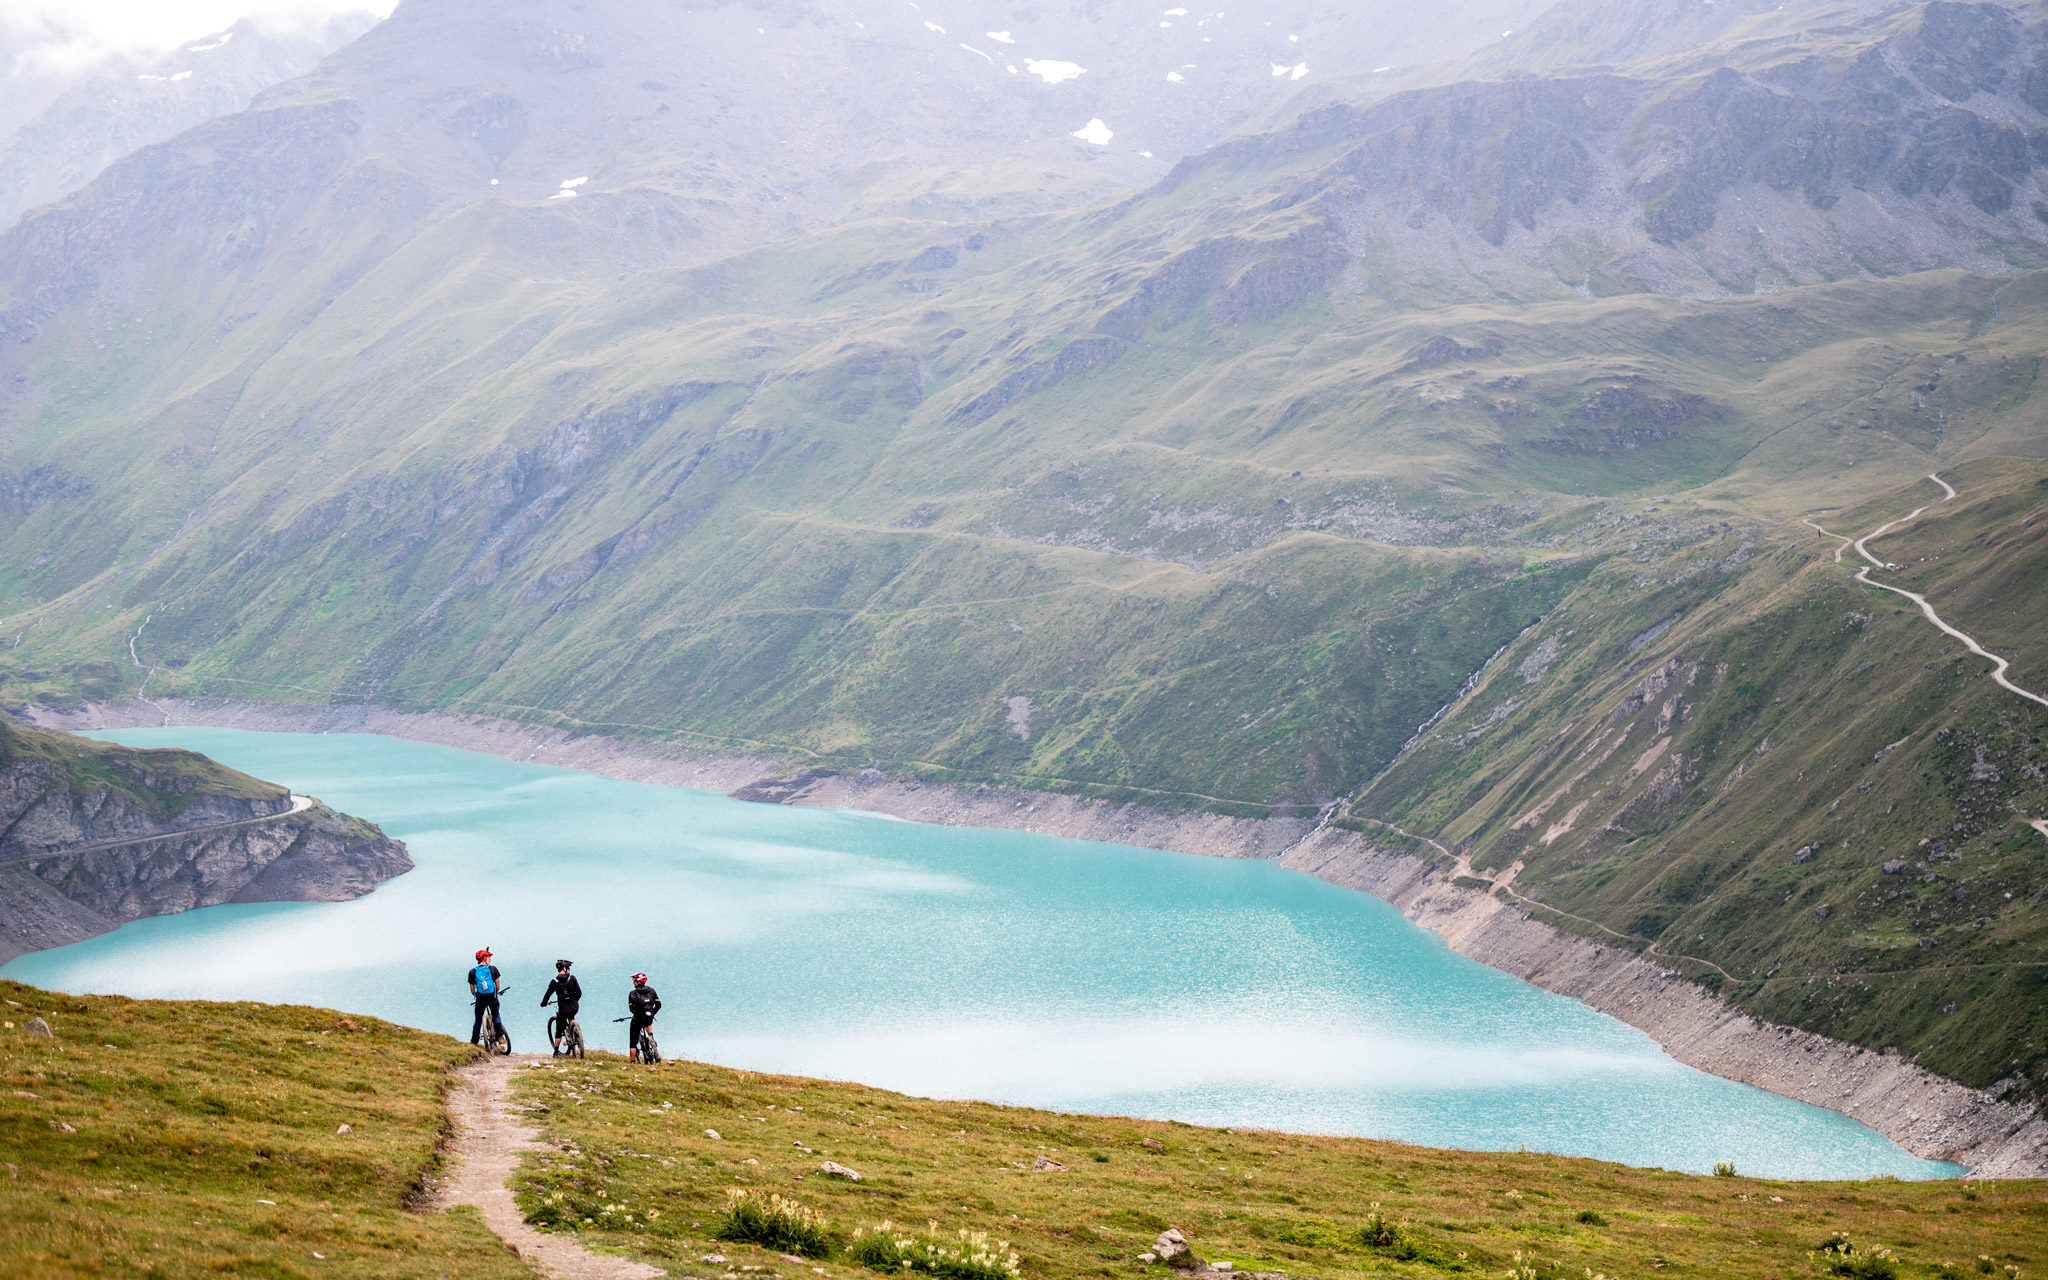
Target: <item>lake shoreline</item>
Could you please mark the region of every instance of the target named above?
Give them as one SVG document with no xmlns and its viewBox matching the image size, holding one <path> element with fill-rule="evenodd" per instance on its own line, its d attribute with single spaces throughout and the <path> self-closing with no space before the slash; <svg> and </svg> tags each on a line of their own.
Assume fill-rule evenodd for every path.
<svg viewBox="0 0 2048 1280">
<path fill-rule="evenodd" d="M 706 756 L 666 742 L 574 733 L 481 716 L 335 705 L 166 699 L 28 712 L 37 725 L 70 730 L 187 726 L 286 732 L 368 732 L 636 781 L 710 789 L 765 803 L 862 810 L 933 824 L 1008 829 L 1209 856 L 1268 860 L 1385 900 L 1460 953 L 1546 990 L 1572 997 L 1651 1036 L 1678 1062 L 1851 1117 L 1920 1157 L 1958 1162 L 1977 1178 L 2048 1178 L 2048 1123 L 2033 1109 L 1937 1075 L 1901 1057 L 1750 1018 L 1713 993 L 1640 955 L 1556 929 L 1482 889 L 1459 885 L 1436 863 L 1307 818 L 1241 818 L 1160 810 L 991 784 L 964 785 L 904 779 L 877 770 L 796 774 L 770 756 Z"/>
</svg>

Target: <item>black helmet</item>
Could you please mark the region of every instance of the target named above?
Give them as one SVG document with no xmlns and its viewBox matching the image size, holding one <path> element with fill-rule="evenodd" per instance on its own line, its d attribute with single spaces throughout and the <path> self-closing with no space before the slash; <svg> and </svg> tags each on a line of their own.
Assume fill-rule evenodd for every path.
<svg viewBox="0 0 2048 1280">
<path fill-rule="evenodd" d="M 571 968 L 572 962 L 567 959 L 558 959 L 555 963 L 555 967 L 559 970 L 565 970 Z"/>
</svg>

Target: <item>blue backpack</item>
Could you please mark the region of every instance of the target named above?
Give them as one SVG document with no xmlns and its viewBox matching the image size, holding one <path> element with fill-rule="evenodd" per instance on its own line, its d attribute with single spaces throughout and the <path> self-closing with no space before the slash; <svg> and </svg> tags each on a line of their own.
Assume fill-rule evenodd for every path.
<svg viewBox="0 0 2048 1280">
<path fill-rule="evenodd" d="M 497 995 L 496 981 L 492 973 L 491 966 L 487 964 L 478 964 L 473 971 L 473 977 L 476 995 Z"/>
</svg>

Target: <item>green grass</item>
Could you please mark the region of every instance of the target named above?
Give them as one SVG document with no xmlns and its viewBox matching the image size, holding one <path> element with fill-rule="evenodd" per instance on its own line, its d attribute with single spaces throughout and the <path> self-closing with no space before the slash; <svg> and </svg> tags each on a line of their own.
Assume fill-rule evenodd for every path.
<svg viewBox="0 0 2048 1280">
<path fill-rule="evenodd" d="M 689 1276 L 720 1277 L 743 1268 L 854 1280 L 885 1254 L 928 1274 L 997 1280 L 1013 1250 L 1023 1277 L 1160 1274 L 1134 1260 L 1166 1226 L 1180 1226 L 1202 1257 L 1297 1275 L 1497 1275 L 1525 1265 L 1541 1276 L 1821 1276 L 1820 1244 L 1846 1237 L 1863 1257 L 1888 1249 L 1902 1277 L 1977 1274 L 1981 1258 L 2002 1280 L 2048 1263 L 2048 1199 L 2036 1183 L 1800 1183 L 1682 1175 L 1549 1155 L 1442 1151 L 1384 1142 L 1229 1130 L 907 1097 L 858 1086 L 671 1062 L 649 1070 L 600 1053 L 583 1062 L 518 1070 L 512 1102 L 555 1148 L 525 1158 L 514 1188 L 530 1222 Z M 0 1211 L 10 1226 L 0 1276 L 517 1276 L 530 1274 L 469 1209 L 432 1213 L 413 1207 L 440 1157 L 449 1071 L 473 1058 L 460 1042 L 358 1016 L 300 1007 L 71 997 L 0 982 L 0 1098 Z M 29 1038 L 22 1025 L 39 1014 L 55 1025 L 56 1039 Z M 826 1159 L 860 1171 L 858 1183 L 819 1174 Z M 778 1195 L 802 1207 L 760 1214 Z M 734 1199 L 753 1206 L 735 1231 Z"/>
<path fill-rule="evenodd" d="M 0 714 L 0 768 L 35 772 L 45 790 L 67 789 L 90 807 L 93 795 L 117 790 L 142 812 L 168 822 L 200 800 L 217 799 L 240 801 L 263 800 L 281 803 L 288 797 L 287 789 L 218 764 L 199 753 L 178 749 L 136 749 L 31 727 Z"/>
<path fill-rule="evenodd" d="M 184 1276 L 516 1277 L 530 1274 L 470 1210 L 425 1215 L 406 1206 L 438 1162 L 449 1071 L 471 1058 L 467 1045 L 367 1018 L 297 1007 L 70 997 L 0 981 L 0 1110 L 0 1217 L 8 1223 L 0 1275 L 26 1278 Z M 54 1039 L 30 1037 L 23 1028 L 36 1015 L 55 1027 Z"/>
<path fill-rule="evenodd" d="M 1540 1276 L 1803 1277 L 1827 1274 L 1813 1253 L 1835 1233 L 1895 1252 L 1901 1277 L 1936 1277 L 1944 1263 L 1973 1268 L 1980 1254 L 2030 1273 L 2048 1261 L 2048 1200 L 2034 1183 L 1781 1183 L 1738 1176 L 1690 1176 L 1549 1155 L 1441 1151 L 1384 1142 L 1217 1129 L 960 1102 L 927 1101 L 863 1087 L 674 1062 L 646 1071 L 600 1055 L 580 1064 L 521 1071 L 515 1097 L 562 1152 L 531 1159 L 518 1188 L 530 1216 L 567 1201 L 601 1208 L 555 1224 L 592 1243 L 644 1258 L 678 1275 L 721 1276 L 744 1265 L 783 1270 L 779 1247 L 730 1243 L 719 1235 L 729 1194 L 789 1196 L 825 1220 L 839 1246 L 816 1266 L 847 1280 L 863 1275 L 861 1237 L 887 1220 L 899 1232 L 957 1243 L 962 1232 L 1017 1251 L 1025 1277 L 1165 1274 L 1134 1261 L 1168 1225 L 1182 1228 L 1201 1257 L 1300 1276 L 1498 1276 L 1523 1266 Z M 825 1159 L 860 1171 L 857 1184 L 817 1173 Z M 1042 1157 L 1064 1165 L 1065 1172 L 1032 1170 Z"/>
</svg>

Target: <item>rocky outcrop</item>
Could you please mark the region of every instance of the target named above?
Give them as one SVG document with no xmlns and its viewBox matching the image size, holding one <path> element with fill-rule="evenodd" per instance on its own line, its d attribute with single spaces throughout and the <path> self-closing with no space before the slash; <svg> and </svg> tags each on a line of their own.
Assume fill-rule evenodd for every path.
<svg viewBox="0 0 2048 1280">
<path fill-rule="evenodd" d="M 1568 933 L 1534 918 L 1474 880 L 1457 880 L 1441 864 L 1379 846 L 1363 835 L 1301 818 L 1251 819 L 1161 810 L 991 785 L 961 786 L 907 780 L 872 770 L 848 773 L 820 769 L 779 776 L 768 759 L 699 756 L 668 744 L 583 735 L 483 718 L 375 709 L 194 700 L 81 707 L 69 713 L 37 712 L 43 720 L 79 728 L 175 722 L 229 727 L 378 732 L 636 780 L 725 789 L 760 802 L 868 810 L 922 822 L 1011 829 L 1212 856 L 1269 859 L 1337 885 L 1381 897 L 1464 955 L 1558 994 L 1570 996 L 1649 1034 L 1679 1062 L 1848 1115 L 1923 1158 L 1955 1161 L 1982 1178 L 2048 1178 L 2048 1123 L 2033 1108 L 1935 1074 L 1896 1054 L 1875 1051 L 1749 1017 L 1704 988 L 1634 952 Z"/>
<path fill-rule="evenodd" d="M 347 900 L 412 867 L 406 848 L 369 825 L 185 751 L 138 751 L 0 724 L 0 960 L 98 935 L 131 920 L 230 902 Z"/>
</svg>

